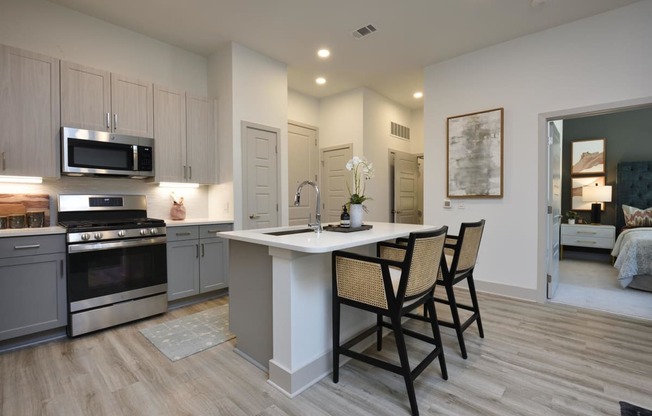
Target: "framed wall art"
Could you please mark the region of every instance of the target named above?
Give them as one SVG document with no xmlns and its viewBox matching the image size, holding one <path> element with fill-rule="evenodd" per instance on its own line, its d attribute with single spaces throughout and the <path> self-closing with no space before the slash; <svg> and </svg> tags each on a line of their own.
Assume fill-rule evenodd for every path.
<svg viewBox="0 0 652 416">
<path fill-rule="evenodd" d="M 451 117 L 447 118 L 447 196 L 451 198 L 503 198 L 503 107 L 485 111 Z"/>
<path fill-rule="evenodd" d="M 572 185 L 571 188 L 571 198 L 572 200 L 571 209 L 577 211 L 590 211 L 592 203 L 582 200 L 582 191 L 584 186 L 595 186 L 597 184 L 601 186 L 605 185 L 605 176 L 587 177 L 575 177 L 571 178 Z M 605 204 L 601 202 L 601 210 L 604 211 Z"/>
<path fill-rule="evenodd" d="M 605 138 L 600 139 L 576 140 L 571 143 L 571 175 L 605 175 Z"/>
</svg>

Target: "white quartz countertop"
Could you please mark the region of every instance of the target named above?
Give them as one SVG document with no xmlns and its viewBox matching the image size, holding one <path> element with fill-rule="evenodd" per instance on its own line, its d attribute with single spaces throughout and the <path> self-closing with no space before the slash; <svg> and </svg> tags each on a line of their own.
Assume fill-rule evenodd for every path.
<svg viewBox="0 0 652 416">
<path fill-rule="evenodd" d="M 368 222 L 364 224 L 372 225 L 373 229 L 346 233 L 341 232 L 325 231 L 319 234 L 311 232 L 278 236 L 265 234 L 270 232 L 308 228 L 304 226 L 296 226 L 249 230 L 221 232 L 219 237 L 250 243 L 263 245 L 307 253 L 323 253 L 365 245 L 396 238 L 406 236 L 411 232 L 425 231 L 438 229 L 438 226 L 428 225 L 396 224 L 392 223 Z"/>
<path fill-rule="evenodd" d="M 51 227 L 30 228 L 10 229 L 4 229 L 0 230 L 0 238 L 11 237 L 22 237 L 38 235 L 61 234 L 66 234 L 66 229 L 62 227 L 58 226 L 53 226 Z"/>
<path fill-rule="evenodd" d="M 208 218 L 193 218 L 195 219 L 175 220 L 169 219 L 165 219 L 166 226 L 169 227 L 197 225 L 225 224 L 232 224 L 234 220 L 216 220 Z"/>
</svg>

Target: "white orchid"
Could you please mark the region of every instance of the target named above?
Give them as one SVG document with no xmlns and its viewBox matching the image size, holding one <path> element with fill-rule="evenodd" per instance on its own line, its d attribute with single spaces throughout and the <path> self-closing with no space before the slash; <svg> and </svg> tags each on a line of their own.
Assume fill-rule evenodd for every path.
<svg viewBox="0 0 652 416">
<path fill-rule="evenodd" d="M 349 191 L 351 204 L 361 204 L 366 200 L 371 199 L 364 195 L 365 189 L 365 181 L 374 177 L 374 171 L 373 164 L 369 162 L 363 157 L 354 156 L 352 159 L 347 162 L 346 169 L 353 172 L 354 188 L 352 193 L 347 181 L 347 187 Z"/>
</svg>

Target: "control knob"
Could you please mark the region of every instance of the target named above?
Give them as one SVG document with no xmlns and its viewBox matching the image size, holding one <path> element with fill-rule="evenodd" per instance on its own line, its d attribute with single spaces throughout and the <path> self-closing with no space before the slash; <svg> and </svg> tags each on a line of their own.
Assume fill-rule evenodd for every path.
<svg viewBox="0 0 652 416">
<path fill-rule="evenodd" d="M 148 234 L 148 230 L 146 229 L 141 229 L 140 231 L 140 235 L 142 236 L 146 236 Z"/>
<path fill-rule="evenodd" d="M 84 241 L 86 241 L 90 239 L 90 234 L 88 233 L 82 233 L 81 235 L 81 239 Z"/>
<path fill-rule="evenodd" d="M 157 234 L 158 231 L 157 228 L 151 228 L 149 231 L 151 235 L 153 235 Z"/>
<path fill-rule="evenodd" d="M 121 230 L 117 232 L 118 237 L 125 237 L 126 233 L 124 230 Z"/>
<path fill-rule="evenodd" d="M 97 240 L 98 240 L 102 239 L 103 235 L 103 233 L 101 232 L 97 232 L 94 234 L 94 238 Z"/>
</svg>

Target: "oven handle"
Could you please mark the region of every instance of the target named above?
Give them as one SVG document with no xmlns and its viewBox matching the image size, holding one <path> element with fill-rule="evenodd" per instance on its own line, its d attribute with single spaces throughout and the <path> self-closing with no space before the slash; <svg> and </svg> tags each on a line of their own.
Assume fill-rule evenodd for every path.
<svg viewBox="0 0 652 416">
<path fill-rule="evenodd" d="M 125 248 L 143 246 L 161 244 L 165 244 L 167 241 L 167 237 L 163 236 L 161 237 L 157 237 L 133 240 L 113 242 L 104 242 L 69 245 L 68 248 L 68 253 L 76 253 L 92 251 L 107 250 L 119 248 Z"/>
</svg>

